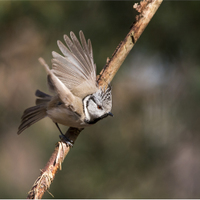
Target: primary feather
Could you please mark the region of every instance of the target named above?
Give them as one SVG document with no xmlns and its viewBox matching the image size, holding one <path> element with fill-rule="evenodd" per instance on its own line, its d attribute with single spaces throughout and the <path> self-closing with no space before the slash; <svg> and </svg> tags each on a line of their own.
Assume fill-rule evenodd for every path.
<svg viewBox="0 0 200 200">
<path fill-rule="evenodd" d="M 63 56 L 53 51 L 52 53 L 53 57 L 52 62 L 52 71 L 69 90 L 75 95 L 81 98 L 83 98 L 89 94 L 96 92 L 98 90 L 96 82 L 96 66 L 93 59 L 92 45 L 89 39 L 87 44 L 84 35 L 81 30 L 79 33 L 81 44 L 73 32 L 70 32 L 71 39 L 66 35 L 64 35 L 64 39 L 67 45 L 67 48 L 62 42 L 58 41 L 58 46 L 63 54 Z"/>
</svg>

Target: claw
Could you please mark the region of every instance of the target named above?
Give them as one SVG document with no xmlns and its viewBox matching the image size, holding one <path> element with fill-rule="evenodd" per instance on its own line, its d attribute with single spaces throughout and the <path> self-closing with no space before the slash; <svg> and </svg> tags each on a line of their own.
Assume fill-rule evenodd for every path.
<svg viewBox="0 0 200 200">
<path fill-rule="evenodd" d="M 68 146 L 73 147 L 73 141 L 66 137 L 62 132 L 60 128 L 57 123 L 55 123 L 58 129 L 61 134 L 60 136 L 59 134 L 59 138 L 68 145 Z"/>
<path fill-rule="evenodd" d="M 62 134 L 63 135 L 59 135 L 59 138 L 68 145 L 68 146 L 73 147 L 73 141 L 68 138 L 64 135 Z"/>
</svg>

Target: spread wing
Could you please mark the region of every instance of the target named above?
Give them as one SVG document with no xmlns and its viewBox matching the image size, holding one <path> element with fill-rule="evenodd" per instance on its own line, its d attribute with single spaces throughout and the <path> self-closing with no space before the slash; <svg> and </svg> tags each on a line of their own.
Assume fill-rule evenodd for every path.
<svg viewBox="0 0 200 200">
<path fill-rule="evenodd" d="M 52 53 L 53 57 L 52 62 L 52 71 L 67 88 L 75 95 L 82 98 L 97 91 L 96 78 L 96 65 L 94 64 L 93 55 L 92 45 L 89 39 L 87 44 L 84 35 L 81 30 L 79 33 L 81 45 L 74 33 L 70 32 L 71 39 L 66 35 L 64 35 L 64 39 L 67 45 L 67 47 L 60 41 L 57 42 L 60 49 L 64 56 L 61 55 L 53 51 Z"/>
</svg>

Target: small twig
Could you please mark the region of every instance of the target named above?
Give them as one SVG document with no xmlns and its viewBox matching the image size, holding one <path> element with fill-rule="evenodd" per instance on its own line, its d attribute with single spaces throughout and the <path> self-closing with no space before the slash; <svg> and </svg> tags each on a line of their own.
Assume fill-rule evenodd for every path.
<svg viewBox="0 0 200 200">
<path fill-rule="evenodd" d="M 108 59 L 106 64 L 99 75 L 97 80 L 100 87 L 107 87 L 108 83 L 110 83 L 118 70 L 140 36 L 160 5 L 163 0 L 142 0 L 139 5 L 137 3 L 133 6 L 140 14 L 136 16 L 136 21 L 133 25 L 131 29 L 125 38 L 118 46 L 113 54 L 111 59 Z M 48 189 L 53 180 L 58 169 L 61 169 L 61 165 L 69 151 L 71 147 L 64 142 L 60 141 L 57 145 L 53 153 L 46 166 L 42 170 L 41 175 L 37 179 L 28 194 L 28 199 L 40 199 L 43 195 Z M 66 133 L 65 136 L 74 142 L 82 130 L 75 128 L 70 127 Z"/>
</svg>

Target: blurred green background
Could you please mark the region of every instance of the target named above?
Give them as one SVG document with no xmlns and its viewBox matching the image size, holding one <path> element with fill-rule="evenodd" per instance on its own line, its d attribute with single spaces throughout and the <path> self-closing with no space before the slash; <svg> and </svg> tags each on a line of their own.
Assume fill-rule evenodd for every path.
<svg viewBox="0 0 200 200">
<path fill-rule="evenodd" d="M 81 133 L 72 149 L 65 160 L 62 170 L 58 173 L 49 190 L 56 198 L 200 198 L 200 55 L 200 11 L 200 1 L 164 1 L 120 69 L 112 82 L 113 90 L 113 110 L 114 118 L 109 117 L 86 129 Z M 26 198 L 27 193 L 50 157 L 59 138 L 56 126 L 47 118 L 34 125 L 18 136 L 17 131 L 23 110 L 35 104 L 34 91 L 38 89 L 48 92 L 46 84 L 46 73 L 43 67 L 39 64 L 38 59 L 41 55 L 50 64 L 52 50 L 59 52 L 56 42 L 59 38 L 63 42 L 63 35 L 73 31 L 78 35 L 79 30 L 83 30 L 86 37 L 91 39 L 93 45 L 94 57 L 99 73 L 106 62 L 106 58 L 110 57 L 121 40 L 123 40 L 135 18 L 136 13 L 132 7 L 135 1 L 0 1 L 0 122 L 0 198 Z M 43 198 L 52 198 L 47 192 Z M 68 127 L 62 127 L 64 132 Z"/>
</svg>

